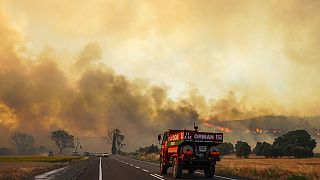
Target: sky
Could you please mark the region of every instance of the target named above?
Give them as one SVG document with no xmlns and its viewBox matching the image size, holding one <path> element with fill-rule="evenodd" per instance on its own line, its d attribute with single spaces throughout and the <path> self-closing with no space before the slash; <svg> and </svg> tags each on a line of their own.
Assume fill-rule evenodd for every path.
<svg viewBox="0 0 320 180">
<path fill-rule="evenodd" d="M 320 0 L 280 0 L 243 1 L 229 0 L 224 1 L 212 0 L 183 1 L 165 0 L 145 1 L 73 0 L 57 0 L 53 1 L 33 0 L 0 0 L 0 51 L 1 71 L 26 72 L 12 78 L 28 77 L 31 83 L 43 73 L 56 73 L 52 87 L 48 86 L 46 92 L 58 87 L 63 94 L 71 89 L 77 93 L 81 91 L 81 78 L 85 75 L 95 74 L 92 69 L 104 68 L 103 72 L 115 77 L 124 77 L 133 89 L 143 87 L 138 93 L 143 94 L 151 87 L 156 86 L 160 88 L 167 105 L 178 102 L 182 99 L 187 100 L 198 109 L 200 117 L 220 114 L 219 119 L 239 119 L 257 115 L 275 114 L 294 115 L 319 115 L 320 89 Z M 1 100 L 4 114 L 18 120 L 2 120 L 2 125 L 14 128 L 19 126 L 20 119 L 29 119 L 20 114 L 21 110 L 3 95 Z M 57 123 L 54 117 L 59 116 L 67 119 L 74 115 L 58 114 L 46 114 L 47 122 L 53 122 L 46 128 L 59 127 L 69 127 L 65 121 Z M 221 111 L 227 105 L 229 110 L 236 106 L 237 111 L 242 112 L 240 116 Z M 44 64 L 47 58 L 53 64 Z M 3 79 L 1 86 L 6 86 Z M 53 71 L 51 67 L 56 67 Z"/>
</svg>

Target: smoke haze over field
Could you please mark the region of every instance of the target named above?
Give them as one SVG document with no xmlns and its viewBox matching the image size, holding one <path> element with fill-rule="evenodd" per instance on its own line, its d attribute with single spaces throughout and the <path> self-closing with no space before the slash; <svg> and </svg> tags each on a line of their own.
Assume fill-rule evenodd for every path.
<svg viewBox="0 0 320 180">
<path fill-rule="evenodd" d="M 10 133 L 18 130 L 33 133 L 41 143 L 46 143 L 49 132 L 59 128 L 63 128 L 78 136 L 90 138 L 103 136 L 109 128 L 119 128 L 125 133 L 127 146 L 131 150 L 142 144 L 155 143 L 156 135 L 169 128 L 190 128 L 194 121 L 223 120 L 235 120 L 273 114 L 296 115 L 319 115 L 320 93 L 320 52 L 320 1 L 314 1 L 204 1 L 99 1 L 76 1 L 0 0 L 0 145 L 8 145 L 8 137 Z"/>
</svg>

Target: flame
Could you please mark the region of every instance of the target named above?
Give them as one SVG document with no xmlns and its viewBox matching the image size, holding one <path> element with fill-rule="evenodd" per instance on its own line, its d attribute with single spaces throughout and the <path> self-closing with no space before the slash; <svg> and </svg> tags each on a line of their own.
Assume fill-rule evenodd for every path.
<svg viewBox="0 0 320 180">
<path fill-rule="evenodd" d="M 216 126 L 213 124 L 207 122 L 203 122 L 203 126 L 204 125 L 208 127 L 215 127 L 219 130 L 223 132 L 228 133 L 232 132 L 233 131 L 229 128 L 225 127 Z"/>
<path fill-rule="evenodd" d="M 232 132 L 233 131 L 229 128 L 219 127 L 217 127 L 220 131 L 228 133 Z"/>
<path fill-rule="evenodd" d="M 203 122 L 203 126 L 204 125 L 208 127 L 216 127 L 212 124 L 207 122 Z"/>
</svg>

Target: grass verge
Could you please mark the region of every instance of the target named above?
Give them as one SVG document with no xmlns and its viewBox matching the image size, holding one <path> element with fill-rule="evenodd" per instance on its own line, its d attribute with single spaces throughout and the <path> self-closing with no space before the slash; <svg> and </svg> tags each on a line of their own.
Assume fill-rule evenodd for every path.
<svg viewBox="0 0 320 180">
<path fill-rule="evenodd" d="M 44 173 L 51 170 L 66 166 L 70 164 L 76 164 L 81 161 L 87 158 L 80 156 L 50 156 L 52 157 L 46 156 L 0 156 L 0 180 L 9 180 L 32 179 L 36 175 Z"/>
<path fill-rule="evenodd" d="M 82 156 L 0 156 L 0 162 L 46 162 L 50 163 L 65 162 L 69 162 L 71 161 L 84 159 L 84 157 Z"/>
</svg>

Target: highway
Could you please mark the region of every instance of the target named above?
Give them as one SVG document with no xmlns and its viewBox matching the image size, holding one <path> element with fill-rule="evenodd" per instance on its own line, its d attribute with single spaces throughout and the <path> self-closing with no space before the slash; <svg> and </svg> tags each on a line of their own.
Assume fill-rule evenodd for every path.
<svg viewBox="0 0 320 180">
<path fill-rule="evenodd" d="M 111 156 L 108 158 L 96 158 L 88 164 L 88 166 L 86 169 L 78 179 L 81 180 L 89 180 L 87 179 L 94 180 L 165 180 L 174 179 L 171 174 L 171 167 L 169 170 L 167 175 L 159 175 L 159 166 L 153 163 L 136 160 L 125 157 L 119 156 Z M 183 174 L 183 179 L 205 179 L 203 172 L 196 172 L 193 176 L 186 173 Z M 216 176 L 212 179 L 223 180 L 235 180 L 235 178 L 224 177 L 220 176 Z"/>
</svg>

